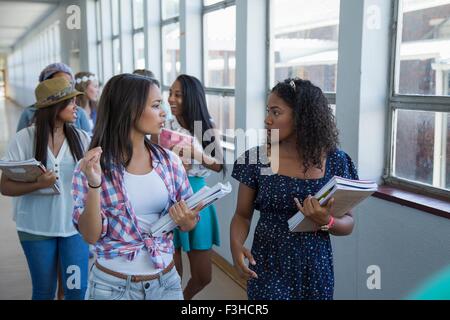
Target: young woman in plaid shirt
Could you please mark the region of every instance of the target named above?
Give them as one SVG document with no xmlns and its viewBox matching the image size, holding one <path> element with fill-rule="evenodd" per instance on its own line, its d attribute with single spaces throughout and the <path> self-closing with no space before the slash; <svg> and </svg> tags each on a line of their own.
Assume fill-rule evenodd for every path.
<svg viewBox="0 0 450 320">
<path fill-rule="evenodd" d="M 114 77 L 107 83 L 100 99 L 97 122 L 90 149 L 75 170 L 73 182 L 74 214 L 74 223 L 86 241 L 96 246 L 97 260 L 91 271 L 89 299 L 112 300 L 152 300 L 167 299 L 172 300 L 183 299 L 180 278 L 174 266 L 172 233 L 159 237 L 152 237 L 149 231 L 151 225 L 163 215 L 170 214 L 181 230 L 188 231 L 196 226 L 201 205 L 193 210 L 189 209 L 184 202 L 192 193 L 185 170 L 181 161 L 175 154 L 151 143 L 146 136 L 150 134 L 158 135 L 165 121 L 165 114 L 161 107 L 161 95 L 158 81 L 137 75 L 123 74 Z"/>
</svg>

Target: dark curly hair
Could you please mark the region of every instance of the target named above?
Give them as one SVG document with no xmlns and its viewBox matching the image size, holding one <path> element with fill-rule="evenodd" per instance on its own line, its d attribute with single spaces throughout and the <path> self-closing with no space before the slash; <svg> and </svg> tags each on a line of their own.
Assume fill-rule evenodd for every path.
<svg viewBox="0 0 450 320">
<path fill-rule="evenodd" d="M 327 100 L 321 89 L 311 83 L 310 81 L 295 78 L 286 80 L 277 84 L 271 91 L 286 102 L 294 110 L 294 117 L 295 129 L 297 137 L 297 147 L 299 155 L 303 159 L 304 173 L 310 168 L 315 167 L 322 169 L 322 157 L 336 150 L 339 144 L 338 132 L 334 116 Z"/>
</svg>

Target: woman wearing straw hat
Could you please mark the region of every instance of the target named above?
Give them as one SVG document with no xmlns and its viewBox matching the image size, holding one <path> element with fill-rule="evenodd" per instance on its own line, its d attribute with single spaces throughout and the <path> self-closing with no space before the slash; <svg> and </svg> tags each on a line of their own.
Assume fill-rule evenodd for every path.
<svg viewBox="0 0 450 320">
<path fill-rule="evenodd" d="M 48 170 L 33 183 L 14 182 L 3 175 L 1 179 L 0 190 L 3 195 L 15 197 L 14 216 L 20 241 L 29 265 L 33 287 L 32 300 L 54 299 L 56 288 L 58 259 L 62 269 L 65 299 L 84 299 L 87 285 L 88 267 L 88 247 L 74 227 L 71 218 L 72 209 L 71 182 L 76 162 L 82 158 L 89 143 L 89 137 L 84 131 L 77 129 L 72 125 L 77 118 L 75 97 L 82 94 L 75 90 L 69 81 L 61 77 L 42 81 L 36 88 L 37 109 L 35 125 L 19 131 L 10 143 L 5 160 L 23 161 L 34 158 L 44 164 Z M 51 186 L 57 183 L 61 194 L 53 195 L 35 195 L 34 192 Z"/>
</svg>

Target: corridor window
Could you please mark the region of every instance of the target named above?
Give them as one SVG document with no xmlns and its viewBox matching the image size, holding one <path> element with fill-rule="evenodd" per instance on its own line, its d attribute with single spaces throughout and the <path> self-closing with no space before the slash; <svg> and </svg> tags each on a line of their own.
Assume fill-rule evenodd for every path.
<svg viewBox="0 0 450 320">
<path fill-rule="evenodd" d="M 205 86 L 210 87 L 235 88 L 236 42 L 236 7 L 232 6 L 225 9 L 221 9 L 205 14 L 204 19 L 204 35 L 205 57 Z"/>
<path fill-rule="evenodd" d="M 146 67 L 145 54 L 145 44 L 144 21 L 144 0 L 133 0 L 132 4 L 133 18 L 133 51 L 134 69 L 143 69 Z"/>
<path fill-rule="evenodd" d="M 208 109 L 212 118 L 213 118 L 216 126 L 225 136 L 227 131 L 225 130 L 235 128 L 235 114 L 234 97 L 221 96 L 208 94 L 206 97 L 207 101 Z"/>
<path fill-rule="evenodd" d="M 180 26 L 178 22 L 162 26 L 162 30 L 163 68 L 163 84 L 170 87 L 180 73 Z"/>
<path fill-rule="evenodd" d="M 120 33 L 119 0 L 111 0 L 111 11 L 112 19 L 111 17 L 112 29 L 112 47 L 113 53 L 112 51 L 113 59 L 113 72 L 115 75 L 120 74 L 122 69 L 121 64 L 121 50 Z"/>
<path fill-rule="evenodd" d="M 409 95 L 444 96 L 450 96 L 449 90 L 448 75 L 450 68 L 450 1 L 432 1 L 402 0 L 400 8 L 401 12 L 400 21 L 402 25 L 399 29 L 399 45 L 397 55 L 397 62 L 398 69 L 396 74 L 395 93 Z"/>
<path fill-rule="evenodd" d="M 396 4 L 395 17 L 397 21 L 396 40 L 395 44 L 396 52 L 393 67 L 392 92 L 390 102 L 392 125 L 389 172 L 389 181 L 414 184 L 432 192 L 447 193 L 450 189 L 450 94 L 449 90 L 450 50 L 450 0 L 435 1 L 423 0 L 398 0 Z"/>
<path fill-rule="evenodd" d="M 287 78 L 296 77 L 309 80 L 326 92 L 336 93 L 338 52 L 339 24 L 340 0 L 323 0 L 319 1 L 303 0 L 270 0 L 271 21 L 270 38 L 270 86 Z"/>
<path fill-rule="evenodd" d="M 134 47 L 134 68 L 137 69 L 145 69 L 145 45 L 144 34 L 143 32 L 139 32 L 134 35 L 134 41 L 133 39 Z"/>
<path fill-rule="evenodd" d="M 162 16 L 163 20 L 173 18 L 179 16 L 179 14 L 180 0 L 162 0 Z"/>
<path fill-rule="evenodd" d="M 203 12 L 203 34 L 204 52 L 203 56 L 204 74 L 204 84 L 206 89 L 208 108 L 211 115 L 217 127 L 222 133 L 224 140 L 232 141 L 233 135 L 227 136 L 227 129 L 235 129 L 235 106 L 236 62 L 236 6 L 233 1 L 204 1 Z"/>
<path fill-rule="evenodd" d="M 95 15 L 96 19 L 95 23 L 96 31 L 96 65 L 97 69 L 95 71 L 99 80 L 99 85 L 102 86 L 104 77 L 103 72 L 103 62 L 102 55 L 103 57 L 102 34 L 102 28 L 101 1 L 97 0 L 95 2 Z"/>
</svg>

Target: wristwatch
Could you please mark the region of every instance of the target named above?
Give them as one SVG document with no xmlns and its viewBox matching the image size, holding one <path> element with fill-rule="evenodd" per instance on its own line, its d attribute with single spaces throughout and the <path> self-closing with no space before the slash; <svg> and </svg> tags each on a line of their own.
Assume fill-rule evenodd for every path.
<svg viewBox="0 0 450 320">
<path fill-rule="evenodd" d="M 334 217 L 332 216 L 331 215 L 329 223 L 326 225 L 321 226 L 320 229 L 322 231 L 328 232 L 334 225 L 335 221 Z"/>
</svg>

